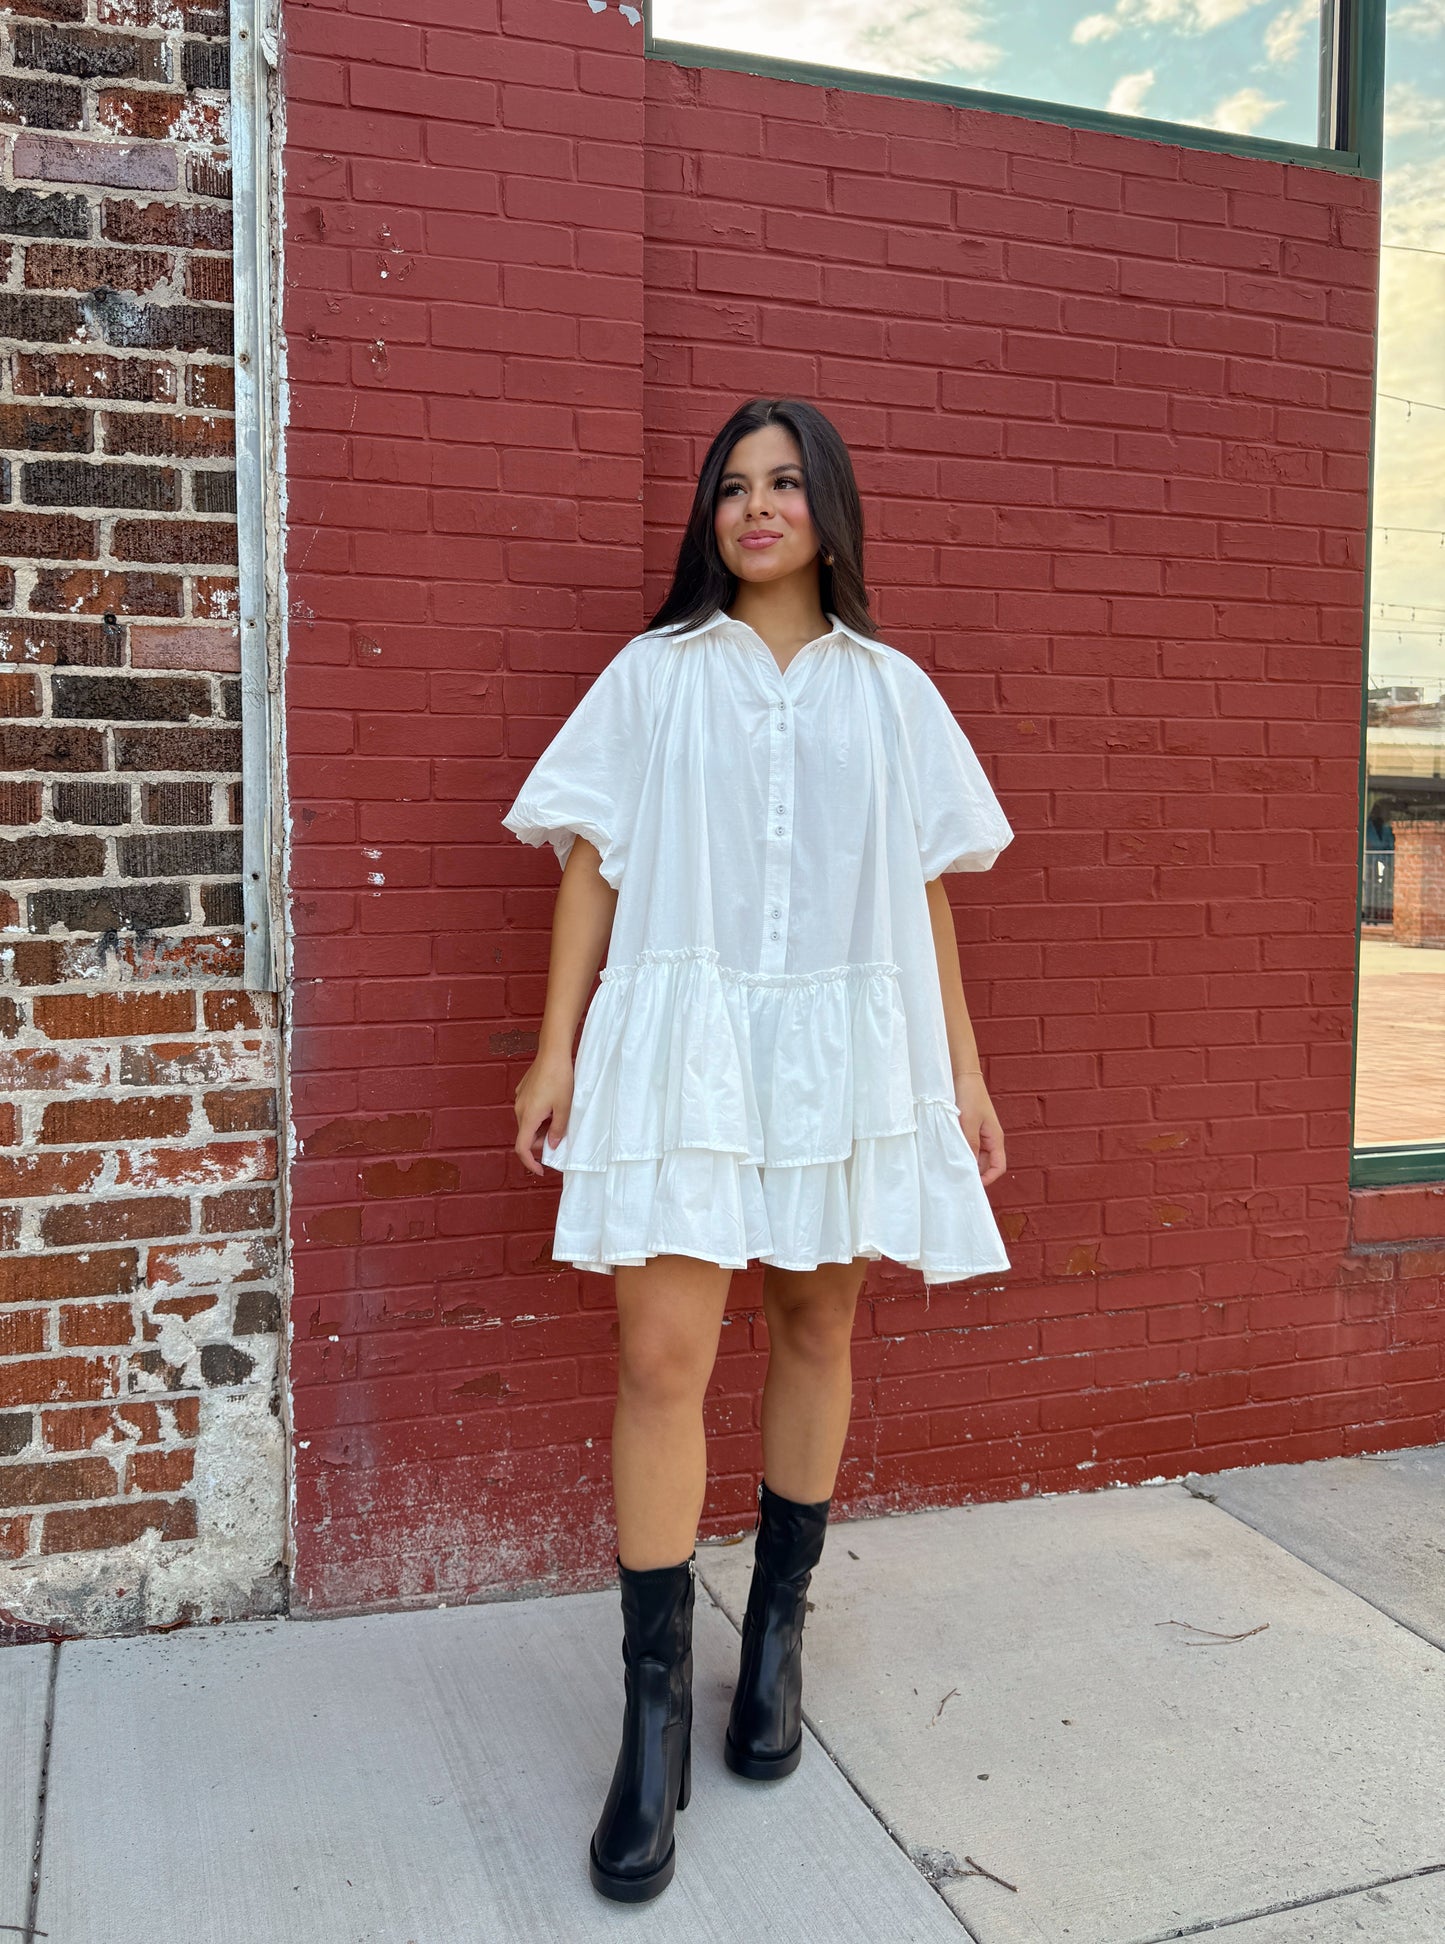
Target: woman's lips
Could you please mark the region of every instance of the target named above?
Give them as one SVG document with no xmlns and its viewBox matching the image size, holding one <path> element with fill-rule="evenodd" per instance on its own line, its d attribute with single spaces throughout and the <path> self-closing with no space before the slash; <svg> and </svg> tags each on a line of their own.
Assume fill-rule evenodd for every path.
<svg viewBox="0 0 1445 1944">
<path fill-rule="evenodd" d="M 743 535 L 739 541 L 739 545 L 750 550 L 761 550 L 776 543 L 780 536 L 772 534 Z"/>
</svg>

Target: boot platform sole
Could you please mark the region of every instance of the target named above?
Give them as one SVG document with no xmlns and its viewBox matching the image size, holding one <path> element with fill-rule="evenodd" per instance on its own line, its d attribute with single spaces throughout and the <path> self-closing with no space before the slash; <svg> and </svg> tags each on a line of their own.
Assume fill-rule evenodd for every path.
<svg viewBox="0 0 1445 1944">
<path fill-rule="evenodd" d="M 658 1895 L 668 1886 L 674 1874 L 676 1858 L 674 1842 L 656 1870 L 644 1876 L 617 1876 L 603 1870 L 596 1857 L 595 1849 L 589 1844 L 589 1877 L 595 1889 L 611 1900 L 632 1903 L 644 1902 Z"/>
<path fill-rule="evenodd" d="M 589 1844 L 589 1878 L 599 1893 L 613 1900 L 632 1903 L 647 1901 L 661 1893 L 671 1881 L 675 1868 L 675 1842 L 670 1845 L 666 1856 L 655 1871 L 643 1876 L 621 1876 L 605 1871 L 596 1856 L 595 1833 Z M 690 1799 L 691 1769 L 690 1719 L 677 1805 L 678 1810 L 686 1809 Z"/>
<path fill-rule="evenodd" d="M 761 1756 L 743 1753 L 736 1748 L 729 1734 L 724 1742 L 724 1756 L 727 1767 L 733 1772 L 747 1779 L 766 1780 L 779 1779 L 795 1771 L 801 1763 L 802 1735 L 791 1749 L 778 1756 Z"/>
</svg>

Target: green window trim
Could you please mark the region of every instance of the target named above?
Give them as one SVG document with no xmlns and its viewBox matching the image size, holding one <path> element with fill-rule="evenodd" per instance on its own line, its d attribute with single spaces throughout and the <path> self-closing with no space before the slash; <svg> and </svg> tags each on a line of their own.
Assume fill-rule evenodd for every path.
<svg viewBox="0 0 1445 1944">
<path fill-rule="evenodd" d="M 1402 1144 L 1398 1146 L 1365 1146 L 1354 1150 L 1349 1179 L 1350 1188 L 1374 1188 L 1437 1183 L 1445 1179 L 1445 1145 Z"/>
</svg>

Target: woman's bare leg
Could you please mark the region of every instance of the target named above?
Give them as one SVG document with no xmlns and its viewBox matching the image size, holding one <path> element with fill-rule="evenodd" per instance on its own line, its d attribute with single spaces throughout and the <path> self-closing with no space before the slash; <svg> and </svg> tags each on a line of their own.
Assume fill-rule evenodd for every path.
<svg viewBox="0 0 1445 1944">
<path fill-rule="evenodd" d="M 764 1267 L 763 1300 L 771 1346 L 762 1402 L 763 1476 L 771 1492 L 808 1505 L 831 1498 L 851 1416 L 852 1394 L 851 1343 L 857 1300 L 867 1274 L 868 1258 L 858 1258 L 848 1264 L 826 1264 L 810 1271 L 787 1271 Z"/>
<path fill-rule="evenodd" d="M 661 1255 L 613 1272 L 619 1322 L 619 1373 L 612 1442 L 612 1474 L 618 1536 L 617 1554 L 623 1565 L 636 1571 L 680 1563 L 693 1552 L 705 1494 L 707 1468 L 702 1404 L 714 1364 L 732 1271 L 686 1255 Z"/>
</svg>

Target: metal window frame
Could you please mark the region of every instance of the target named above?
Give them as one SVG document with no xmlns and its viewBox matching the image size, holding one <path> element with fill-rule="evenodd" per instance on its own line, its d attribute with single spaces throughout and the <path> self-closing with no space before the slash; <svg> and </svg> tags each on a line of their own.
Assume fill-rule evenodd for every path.
<svg viewBox="0 0 1445 1944">
<path fill-rule="evenodd" d="M 281 547 L 283 488 L 277 458 L 280 452 L 275 263 L 279 261 L 276 215 L 280 205 L 276 175 L 281 144 L 272 141 L 272 122 L 279 103 L 273 81 L 277 46 L 270 0 L 233 0 L 231 11 L 231 142 L 233 199 L 235 406 L 242 722 L 242 849 L 244 986 L 257 990 L 280 989 L 283 932 L 280 918 L 281 792 L 280 677 L 283 614 Z"/>
<path fill-rule="evenodd" d="M 652 32 L 652 0 L 642 0 L 645 56 L 679 65 L 749 73 L 834 89 L 940 103 L 1200 149 L 1372 176 L 1380 174 L 1385 0 L 1321 0 L 1319 145 L 1250 136 L 1051 101 L 659 38 Z"/>
<path fill-rule="evenodd" d="M 1351 139 L 1363 140 L 1374 164 L 1366 173 L 1382 179 L 1385 68 L 1386 0 L 1337 0 L 1347 12 L 1339 42 L 1345 74 L 1339 93 L 1343 113 L 1353 116 Z M 1362 686 L 1360 702 L 1358 797 L 1360 810 L 1355 873 L 1356 888 L 1362 886 L 1366 861 L 1366 811 L 1368 800 L 1368 705 L 1371 635 L 1370 595 L 1373 548 L 1378 402 L 1379 319 L 1377 310 L 1367 465 L 1370 517 L 1365 534 Z M 1445 1141 L 1429 1142 L 1352 1144 L 1349 1187 L 1374 1188 L 1445 1181 Z M 1356 1029 L 1352 1037 L 1351 1078 L 1352 1127 L 1359 1072 L 1359 1031 L 1363 912 L 1357 899 L 1352 1017 Z"/>
</svg>

